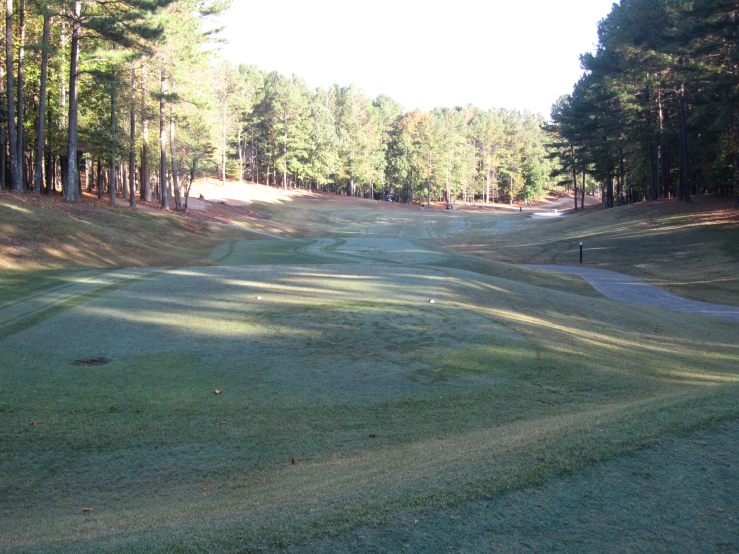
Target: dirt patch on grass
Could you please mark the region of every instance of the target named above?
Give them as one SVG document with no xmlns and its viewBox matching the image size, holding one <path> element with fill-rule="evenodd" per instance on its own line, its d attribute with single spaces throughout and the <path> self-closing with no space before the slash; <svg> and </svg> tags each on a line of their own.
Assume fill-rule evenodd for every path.
<svg viewBox="0 0 739 554">
<path fill-rule="evenodd" d="M 253 221 L 257 222 L 272 219 L 271 216 L 259 213 L 251 210 L 242 205 L 232 205 L 227 201 L 219 201 L 206 202 L 202 210 L 188 210 L 187 216 L 196 220 L 204 222 L 208 221 L 229 224 L 234 224 L 239 221 Z"/>
<path fill-rule="evenodd" d="M 107 364 L 111 361 L 107 358 L 101 357 L 92 357 L 90 358 L 80 359 L 72 361 L 72 365 L 79 366 L 89 367 L 94 366 L 99 366 Z"/>
</svg>

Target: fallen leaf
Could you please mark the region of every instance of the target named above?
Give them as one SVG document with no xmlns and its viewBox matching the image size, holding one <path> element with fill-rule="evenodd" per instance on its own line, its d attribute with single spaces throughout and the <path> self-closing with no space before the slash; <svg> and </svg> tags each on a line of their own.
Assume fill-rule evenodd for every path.
<svg viewBox="0 0 739 554">
<path fill-rule="evenodd" d="M 36 426 L 36 422 L 34 421 L 32 421 L 28 423 L 32 426 Z"/>
<path fill-rule="evenodd" d="M 373 433 L 368 436 L 371 438 L 376 438 L 377 435 L 374 433 Z"/>
<path fill-rule="evenodd" d="M 210 488 L 205 487 L 203 488 L 202 489 L 203 492 L 207 492 L 211 490 Z"/>
<path fill-rule="evenodd" d="M 219 389 L 215 389 L 214 391 L 216 395 L 219 395 L 222 391 Z"/>
<path fill-rule="evenodd" d="M 294 466 L 296 463 L 295 459 L 293 458 L 292 457 L 291 462 Z"/>
<path fill-rule="evenodd" d="M 86 513 L 92 512 L 94 510 L 91 508 L 82 508 L 82 511 Z"/>
<path fill-rule="evenodd" d="M 224 425 L 227 424 L 227 420 L 221 420 L 220 423 L 220 425 Z"/>
</svg>

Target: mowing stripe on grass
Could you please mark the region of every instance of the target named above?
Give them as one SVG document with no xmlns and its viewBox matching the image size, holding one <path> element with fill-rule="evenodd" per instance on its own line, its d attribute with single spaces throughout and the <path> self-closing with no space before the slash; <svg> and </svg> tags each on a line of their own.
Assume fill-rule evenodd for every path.
<svg viewBox="0 0 739 554">
<path fill-rule="evenodd" d="M 7 308 L 10 313 L 3 313 L 3 317 L 0 321 L 0 334 L 5 338 L 12 336 L 68 309 L 79 305 L 89 300 L 126 287 L 166 272 L 168 270 L 156 269 L 148 269 L 144 270 L 125 270 L 129 274 L 135 271 L 142 272 L 138 275 L 128 276 L 120 275 L 115 272 L 109 272 L 104 276 L 115 280 L 102 286 L 80 293 L 71 292 L 67 294 L 55 295 L 50 294 L 76 285 L 83 286 L 96 284 L 91 279 L 61 287 L 15 302 L 11 305 L 3 306 L 3 310 Z M 32 302 L 30 306 L 23 305 Z M 97 278 L 103 278 L 99 274 Z"/>
<path fill-rule="evenodd" d="M 115 503 L 94 507 L 94 511 L 82 516 L 77 509 L 53 509 L 40 520 L 9 512 L 0 525 L 0 545 L 16 552 L 128 552 L 133 543 L 145 551 L 200 552 L 208 550 L 256 548 L 352 528 L 384 521 L 400 510 L 450 506 L 459 502 L 517 488 L 648 445 L 664 434 L 682 433 L 739 417 L 738 406 L 732 401 L 739 387 L 730 384 L 701 391 L 602 405 L 576 413 L 516 422 L 463 434 L 363 452 L 349 456 L 331 457 L 293 465 L 287 459 L 285 467 L 246 474 L 203 493 L 197 481 L 184 488 L 150 490 L 150 498 L 142 497 L 139 506 L 118 508 Z"/>
</svg>

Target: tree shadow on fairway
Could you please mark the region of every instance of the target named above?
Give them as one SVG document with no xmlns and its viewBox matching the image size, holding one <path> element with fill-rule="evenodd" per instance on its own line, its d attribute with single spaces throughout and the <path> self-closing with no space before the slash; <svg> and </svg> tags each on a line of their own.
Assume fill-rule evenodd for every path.
<svg viewBox="0 0 739 554">
<path fill-rule="evenodd" d="M 211 549 L 262 546 L 277 538 L 293 539 L 330 528 L 345 529 L 397 512 L 478 498 L 482 491 L 504 491 L 636 448 L 659 436 L 739 416 L 735 400 L 739 362 L 735 323 L 620 304 L 606 299 L 576 295 L 458 269 L 372 265 L 215 267 L 173 270 L 70 306 L 34 323 L 27 331 L 2 339 L 4 363 L 0 369 L 0 438 L 6 446 L 0 465 L 0 487 L 6 500 L 0 508 L 0 545 L 75 550 L 78 540 L 129 541 L 151 541 L 152 550 L 172 544 L 174 528 L 206 537 Z M 110 358 L 104 369 L 69 365 L 71 360 Z M 78 516 L 82 507 L 93 507 L 94 527 Z M 101 544 L 91 542 L 78 550 L 94 551 Z"/>
</svg>

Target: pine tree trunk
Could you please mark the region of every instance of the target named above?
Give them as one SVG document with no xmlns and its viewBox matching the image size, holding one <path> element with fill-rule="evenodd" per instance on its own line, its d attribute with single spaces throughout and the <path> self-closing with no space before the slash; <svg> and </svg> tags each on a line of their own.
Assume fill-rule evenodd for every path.
<svg viewBox="0 0 739 554">
<path fill-rule="evenodd" d="M 625 191 L 625 161 L 624 156 L 622 150 L 620 154 L 619 165 L 618 188 L 617 193 L 619 206 L 625 203 L 624 195 Z"/>
<path fill-rule="evenodd" d="M 225 188 L 226 184 L 226 174 L 227 152 L 227 102 L 228 101 L 224 100 L 223 107 L 223 118 L 222 141 L 222 184 Z"/>
<path fill-rule="evenodd" d="M 159 138 L 160 148 L 160 163 L 159 188 L 161 200 L 161 207 L 166 210 L 169 210 L 169 198 L 167 182 L 166 145 L 166 102 L 165 98 L 166 88 L 166 72 L 162 68 L 161 73 L 160 108 L 159 112 L 160 124 L 160 134 Z"/>
<path fill-rule="evenodd" d="M 574 193 L 574 206 L 576 212 L 578 208 L 578 188 L 576 176 L 575 157 L 574 151 L 574 147 L 572 143 L 570 143 L 570 150 L 572 167 L 571 168 L 573 181 Z"/>
<path fill-rule="evenodd" d="M 70 62 L 68 135 L 68 158 L 67 177 L 64 186 L 64 197 L 66 201 L 79 201 L 79 188 L 77 183 L 79 179 L 76 154 L 78 146 L 78 71 L 80 28 L 81 0 L 76 0 L 75 4 L 71 47 Z"/>
<path fill-rule="evenodd" d="M 7 157 L 6 159 L 7 142 L 4 131 L 3 132 L 2 127 L 0 124 L 0 191 L 4 191 L 6 187 L 6 171 Z M 4 92 L 0 86 L 0 98 Z M 4 75 L 2 78 L 4 82 Z"/>
<path fill-rule="evenodd" d="M 239 164 L 239 183 L 241 184 L 243 183 L 244 169 L 244 157 L 242 149 L 242 132 L 240 128 L 238 131 L 237 144 Z"/>
<path fill-rule="evenodd" d="M 92 192 L 92 181 L 90 177 L 90 160 L 87 156 L 84 161 L 85 180 L 86 192 Z"/>
<path fill-rule="evenodd" d="M 174 186 L 176 210 L 182 210 L 183 208 L 180 188 L 179 173 L 177 168 L 177 164 L 175 148 L 175 125 L 173 111 L 173 107 L 170 105 L 170 148 L 172 172 L 172 178 Z"/>
<path fill-rule="evenodd" d="M 117 187 L 116 170 L 115 147 L 111 142 L 110 151 L 110 173 L 111 177 L 109 191 L 109 201 L 110 205 L 115 205 L 116 201 Z M 115 136 L 116 118 L 115 120 L 117 97 L 117 84 L 113 82 L 111 93 L 110 131 L 111 137 Z"/>
<path fill-rule="evenodd" d="M 25 190 L 26 178 L 24 164 L 25 159 L 24 138 L 24 76 L 23 72 L 24 66 L 25 21 L 26 17 L 25 0 L 20 0 L 19 11 L 19 44 L 18 67 L 18 75 L 17 86 L 18 90 L 17 101 L 17 141 L 20 182 L 21 189 Z"/>
<path fill-rule="evenodd" d="M 661 187 L 660 189 L 662 198 L 669 198 L 671 193 L 669 158 L 669 143 L 666 134 L 665 126 L 668 116 L 667 108 L 666 104 L 663 100 L 661 90 L 659 94 L 660 124 L 661 137 L 660 150 L 660 175 Z"/>
<path fill-rule="evenodd" d="M 283 146 L 284 144 L 283 153 L 284 168 L 283 171 L 283 191 L 287 192 L 287 177 L 286 179 L 287 171 L 287 135 L 288 137 L 287 128 L 287 112 L 284 112 L 284 137 Z"/>
<path fill-rule="evenodd" d="M 4 191 L 6 188 L 6 170 L 7 159 L 6 155 L 7 145 L 7 139 L 5 131 L 5 125 L 0 124 L 0 191 Z M 0 63 L 0 98 L 4 98 L 5 92 L 5 65 Z M 2 109 L 6 109 L 4 105 Z"/>
<path fill-rule="evenodd" d="M 14 129 L 15 123 L 15 87 L 13 55 L 13 23 L 12 19 L 13 11 L 13 4 L 12 0 L 6 0 L 6 33 L 5 37 L 6 47 L 6 74 L 7 84 L 6 88 L 7 98 L 7 116 L 9 141 L 10 175 L 10 188 L 11 192 L 19 192 L 22 190 L 18 156 L 17 134 Z"/>
<path fill-rule="evenodd" d="M 681 84 L 679 103 L 679 118 L 680 166 L 680 171 L 679 198 L 684 201 L 689 202 L 691 201 L 690 195 L 689 164 L 688 154 L 687 133 L 686 110 L 685 105 L 685 85 Z"/>
<path fill-rule="evenodd" d="M 585 197 L 586 193 L 585 189 L 586 175 L 586 170 L 584 165 L 583 167 L 582 173 L 581 188 L 581 209 L 584 210 L 585 206 Z"/>
<path fill-rule="evenodd" d="M 108 187 L 109 203 L 111 205 L 115 205 L 116 201 L 117 186 L 116 173 L 116 165 L 115 160 L 112 156 L 109 161 L 110 165 L 109 170 L 109 183 Z"/>
<path fill-rule="evenodd" d="M 98 158 L 97 163 L 97 172 L 96 177 L 97 195 L 98 199 L 102 199 L 103 194 L 102 171 L 102 163 L 100 158 Z"/>
<path fill-rule="evenodd" d="M 651 201 L 655 200 L 657 196 L 656 177 L 654 154 L 653 127 L 652 118 L 652 112 L 650 104 L 651 99 L 649 87 L 647 87 L 646 99 L 647 101 L 647 124 L 649 140 L 648 143 L 648 150 L 650 178 L 649 200 Z"/>
<path fill-rule="evenodd" d="M 257 183 L 259 183 L 259 177 L 258 154 L 258 148 L 255 144 L 254 147 L 254 153 L 253 162 L 254 166 L 253 171 L 255 172 L 252 177 L 252 180 L 256 182 Z"/>
<path fill-rule="evenodd" d="M 148 119 L 146 115 L 146 67 L 142 66 L 141 76 L 142 90 L 141 118 L 142 120 L 142 132 L 143 140 L 141 158 L 140 193 L 141 199 L 147 202 L 151 202 L 152 198 L 151 191 L 151 184 L 148 159 Z"/>
<path fill-rule="evenodd" d="M 607 191 L 606 202 L 607 208 L 614 208 L 614 198 L 613 175 L 613 169 L 609 160 L 607 175 Z"/>
<path fill-rule="evenodd" d="M 53 187 L 54 169 L 53 158 L 54 160 L 54 153 L 50 150 L 46 150 L 44 156 L 44 167 L 45 171 L 44 190 L 45 195 L 51 195 Z"/>
<path fill-rule="evenodd" d="M 513 205 L 514 188 L 513 177 L 513 170 L 510 175 L 510 192 L 509 205 Z M 473 204 L 474 202 L 474 194 L 473 196 Z"/>
<path fill-rule="evenodd" d="M 135 107 L 133 101 L 130 110 L 130 141 L 129 164 L 129 207 L 136 209 L 135 181 L 136 167 L 136 139 L 135 130 L 136 126 Z M 135 90 L 136 78 L 136 72 L 134 68 L 132 71 L 131 91 Z"/>
<path fill-rule="evenodd" d="M 50 15 L 44 13 L 42 48 L 41 75 L 39 98 L 38 124 L 37 131 L 36 160 L 33 194 L 37 196 L 40 195 L 42 181 L 43 177 L 42 172 L 42 165 L 44 157 L 44 139 L 46 111 L 47 87 L 47 77 L 49 42 L 50 30 Z M 43 9 L 48 10 L 48 4 L 46 4 Z"/>
<path fill-rule="evenodd" d="M 258 170 L 256 167 L 256 148 L 254 142 L 253 134 L 252 132 L 251 137 L 250 152 L 250 182 L 258 182 Z"/>
<path fill-rule="evenodd" d="M 490 180 L 491 176 L 490 165 L 490 160 L 489 155 L 486 157 L 486 161 L 485 190 L 485 205 L 489 205 L 490 187 Z"/>
</svg>

